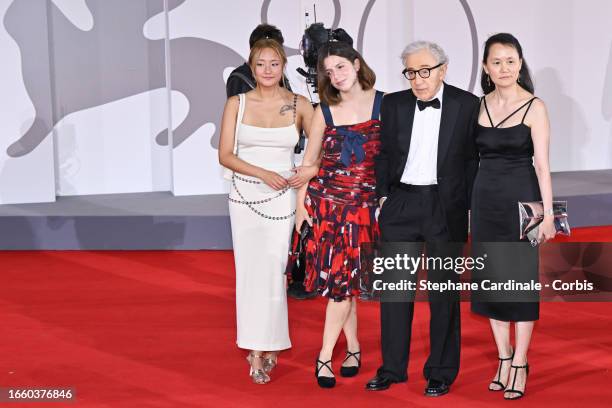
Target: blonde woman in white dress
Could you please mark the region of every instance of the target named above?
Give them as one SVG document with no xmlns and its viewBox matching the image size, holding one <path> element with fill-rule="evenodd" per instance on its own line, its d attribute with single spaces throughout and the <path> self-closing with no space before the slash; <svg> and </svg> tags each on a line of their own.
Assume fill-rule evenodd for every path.
<svg viewBox="0 0 612 408">
<path fill-rule="evenodd" d="M 254 43 L 248 60 L 258 86 L 253 90 L 228 99 L 223 116 L 219 149 L 219 161 L 232 175 L 229 205 L 236 273 L 237 346 L 250 351 L 247 357 L 250 367 L 250 375 L 254 383 L 264 384 L 270 381 L 270 372 L 276 364 L 278 352 L 291 347 L 288 328 L 285 270 L 295 211 L 295 191 L 286 180 L 293 175 L 293 151 L 303 127 L 307 134 L 313 111 L 307 99 L 292 93 L 280 85 L 287 59 L 282 46 L 272 39 L 264 39 Z"/>
</svg>

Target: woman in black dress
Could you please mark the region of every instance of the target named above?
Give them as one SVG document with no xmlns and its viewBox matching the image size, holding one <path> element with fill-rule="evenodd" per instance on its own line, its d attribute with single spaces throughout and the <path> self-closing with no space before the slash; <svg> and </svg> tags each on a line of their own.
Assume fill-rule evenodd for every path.
<svg viewBox="0 0 612 408">
<path fill-rule="evenodd" d="M 482 99 L 476 134 L 476 142 L 480 157 L 480 165 L 473 189 L 471 212 L 471 229 L 473 242 L 519 242 L 519 224 L 518 201 L 542 201 L 546 214 L 539 230 L 539 240 L 543 242 L 555 236 L 552 212 L 552 190 L 549 166 L 549 122 L 545 104 L 533 95 L 534 89 L 519 41 L 511 34 L 501 33 L 488 38 L 485 45 L 481 85 L 485 95 Z M 505 399 L 518 399 L 524 395 L 528 370 L 527 355 L 535 320 L 539 319 L 539 302 L 480 302 L 472 301 L 472 311 L 489 317 L 499 357 L 499 365 L 495 376 L 488 389 L 492 391 L 504 391 Z M 535 251 L 528 269 L 537 272 L 537 255 Z M 513 348 L 510 337 L 510 322 L 515 322 L 515 343 Z M 511 275 L 503 278 L 512 279 Z"/>
</svg>

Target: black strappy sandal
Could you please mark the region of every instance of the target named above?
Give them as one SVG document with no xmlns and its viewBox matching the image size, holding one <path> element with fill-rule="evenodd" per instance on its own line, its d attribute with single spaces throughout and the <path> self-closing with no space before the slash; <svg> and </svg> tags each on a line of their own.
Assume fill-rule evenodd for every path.
<svg viewBox="0 0 612 408">
<path fill-rule="evenodd" d="M 511 389 L 505 389 L 505 393 L 514 393 L 519 395 L 511 397 L 504 395 L 504 399 L 510 400 L 514 400 L 522 398 L 525 394 L 526 387 L 526 383 L 529 372 L 529 364 L 522 365 L 524 366 L 519 366 L 511 365 L 511 368 L 515 368 L 515 372 Z M 518 371 L 518 369 L 526 369 L 525 386 L 523 391 L 518 390 L 514 388 Z"/>
<path fill-rule="evenodd" d="M 489 391 L 496 392 L 505 391 L 507 384 L 503 384 L 501 381 L 501 373 L 502 365 L 504 361 L 510 361 L 513 359 L 514 355 L 514 350 L 513 350 L 512 354 L 509 358 L 504 358 L 498 357 L 499 362 L 497 376 L 496 380 L 491 381 L 489 385 Z M 492 389 L 491 386 L 493 384 L 497 385 L 501 387 L 500 389 Z"/>
<path fill-rule="evenodd" d="M 353 377 L 357 375 L 361 366 L 360 356 L 361 352 L 359 351 L 353 353 L 347 350 L 345 360 L 344 358 L 343 363 L 347 361 L 348 359 L 352 357 L 356 359 L 359 365 L 355 366 L 341 366 L 340 373 L 341 377 Z"/>
<path fill-rule="evenodd" d="M 322 388 L 333 388 L 336 383 L 335 377 L 331 377 L 321 376 L 318 375 L 321 369 L 325 366 L 333 375 L 333 371 L 329 365 L 333 360 L 329 360 L 325 362 L 322 361 L 317 358 L 315 368 L 315 376 L 317 380 L 318 385 Z M 321 366 L 318 365 L 321 364 Z"/>
</svg>

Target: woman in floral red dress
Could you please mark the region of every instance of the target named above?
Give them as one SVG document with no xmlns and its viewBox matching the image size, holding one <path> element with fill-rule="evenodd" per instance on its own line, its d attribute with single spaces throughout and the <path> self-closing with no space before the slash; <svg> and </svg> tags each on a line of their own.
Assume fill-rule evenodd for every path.
<svg viewBox="0 0 612 408">
<path fill-rule="evenodd" d="M 330 42 L 319 51 L 318 68 L 318 91 L 322 101 L 315 113 L 302 166 L 297 171 L 313 178 L 309 183 L 302 186 L 298 192 L 296 214 L 296 228 L 299 232 L 303 222 L 307 222 L 313 229 L 306 244 L 306 273 L 305 286 L 308 291 L 317 291 L 328 299 L 322 345 L 316 364 L 315 374 L 320 387 L 331 388 L 336 384 L 331 364 L 333 350 L 341 331 L 346 335 L 347 349 L 340 373 L 343 377 L 352 377 L 358 373 L 360 365 L 360 346 L 357 336 L 356 296 L 361 295 L 364 273 L 360 257 L 361 245 L 378 241 L 379 231 L 375 216 L 376 209 L 374 161 L 380 150 L 379 132 L 380 128 L 379 113 L 383 93 L 374 89 L 375 75 L 357 51 L 345 42 Z M 316 165 L 322 149 L 320 164 Z"/>
</svg>

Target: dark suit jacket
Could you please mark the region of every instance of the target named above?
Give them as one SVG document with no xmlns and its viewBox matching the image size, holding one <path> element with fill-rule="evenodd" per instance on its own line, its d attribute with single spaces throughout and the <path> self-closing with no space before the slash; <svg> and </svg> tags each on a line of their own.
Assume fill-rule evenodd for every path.
<svg viewBox="0 0 612 408">
<path fill-rule="evenodd" d="M 478 166 L 478 155 L 475 144 L 474 133 L 478 115 L 479 100 L 475 95 L 445 83 L 442 100 L 442 111 L 439 135 L 437 163 L 437 178 L 439 195 L 447 226 L 452 241 L 461 242 L 467 240 L 468 220 L 468 212 L 471 196 L 471 189 Z M 383 100 L 381 110 L 381 151 L 376 161 L 376 176 L 377 180 L 376 193 L 379 198 L 392 195 L 399 182 L 406 164 L 410 145 L 416 98 L 410 89 L 386 95 Z"/>
</svg>

